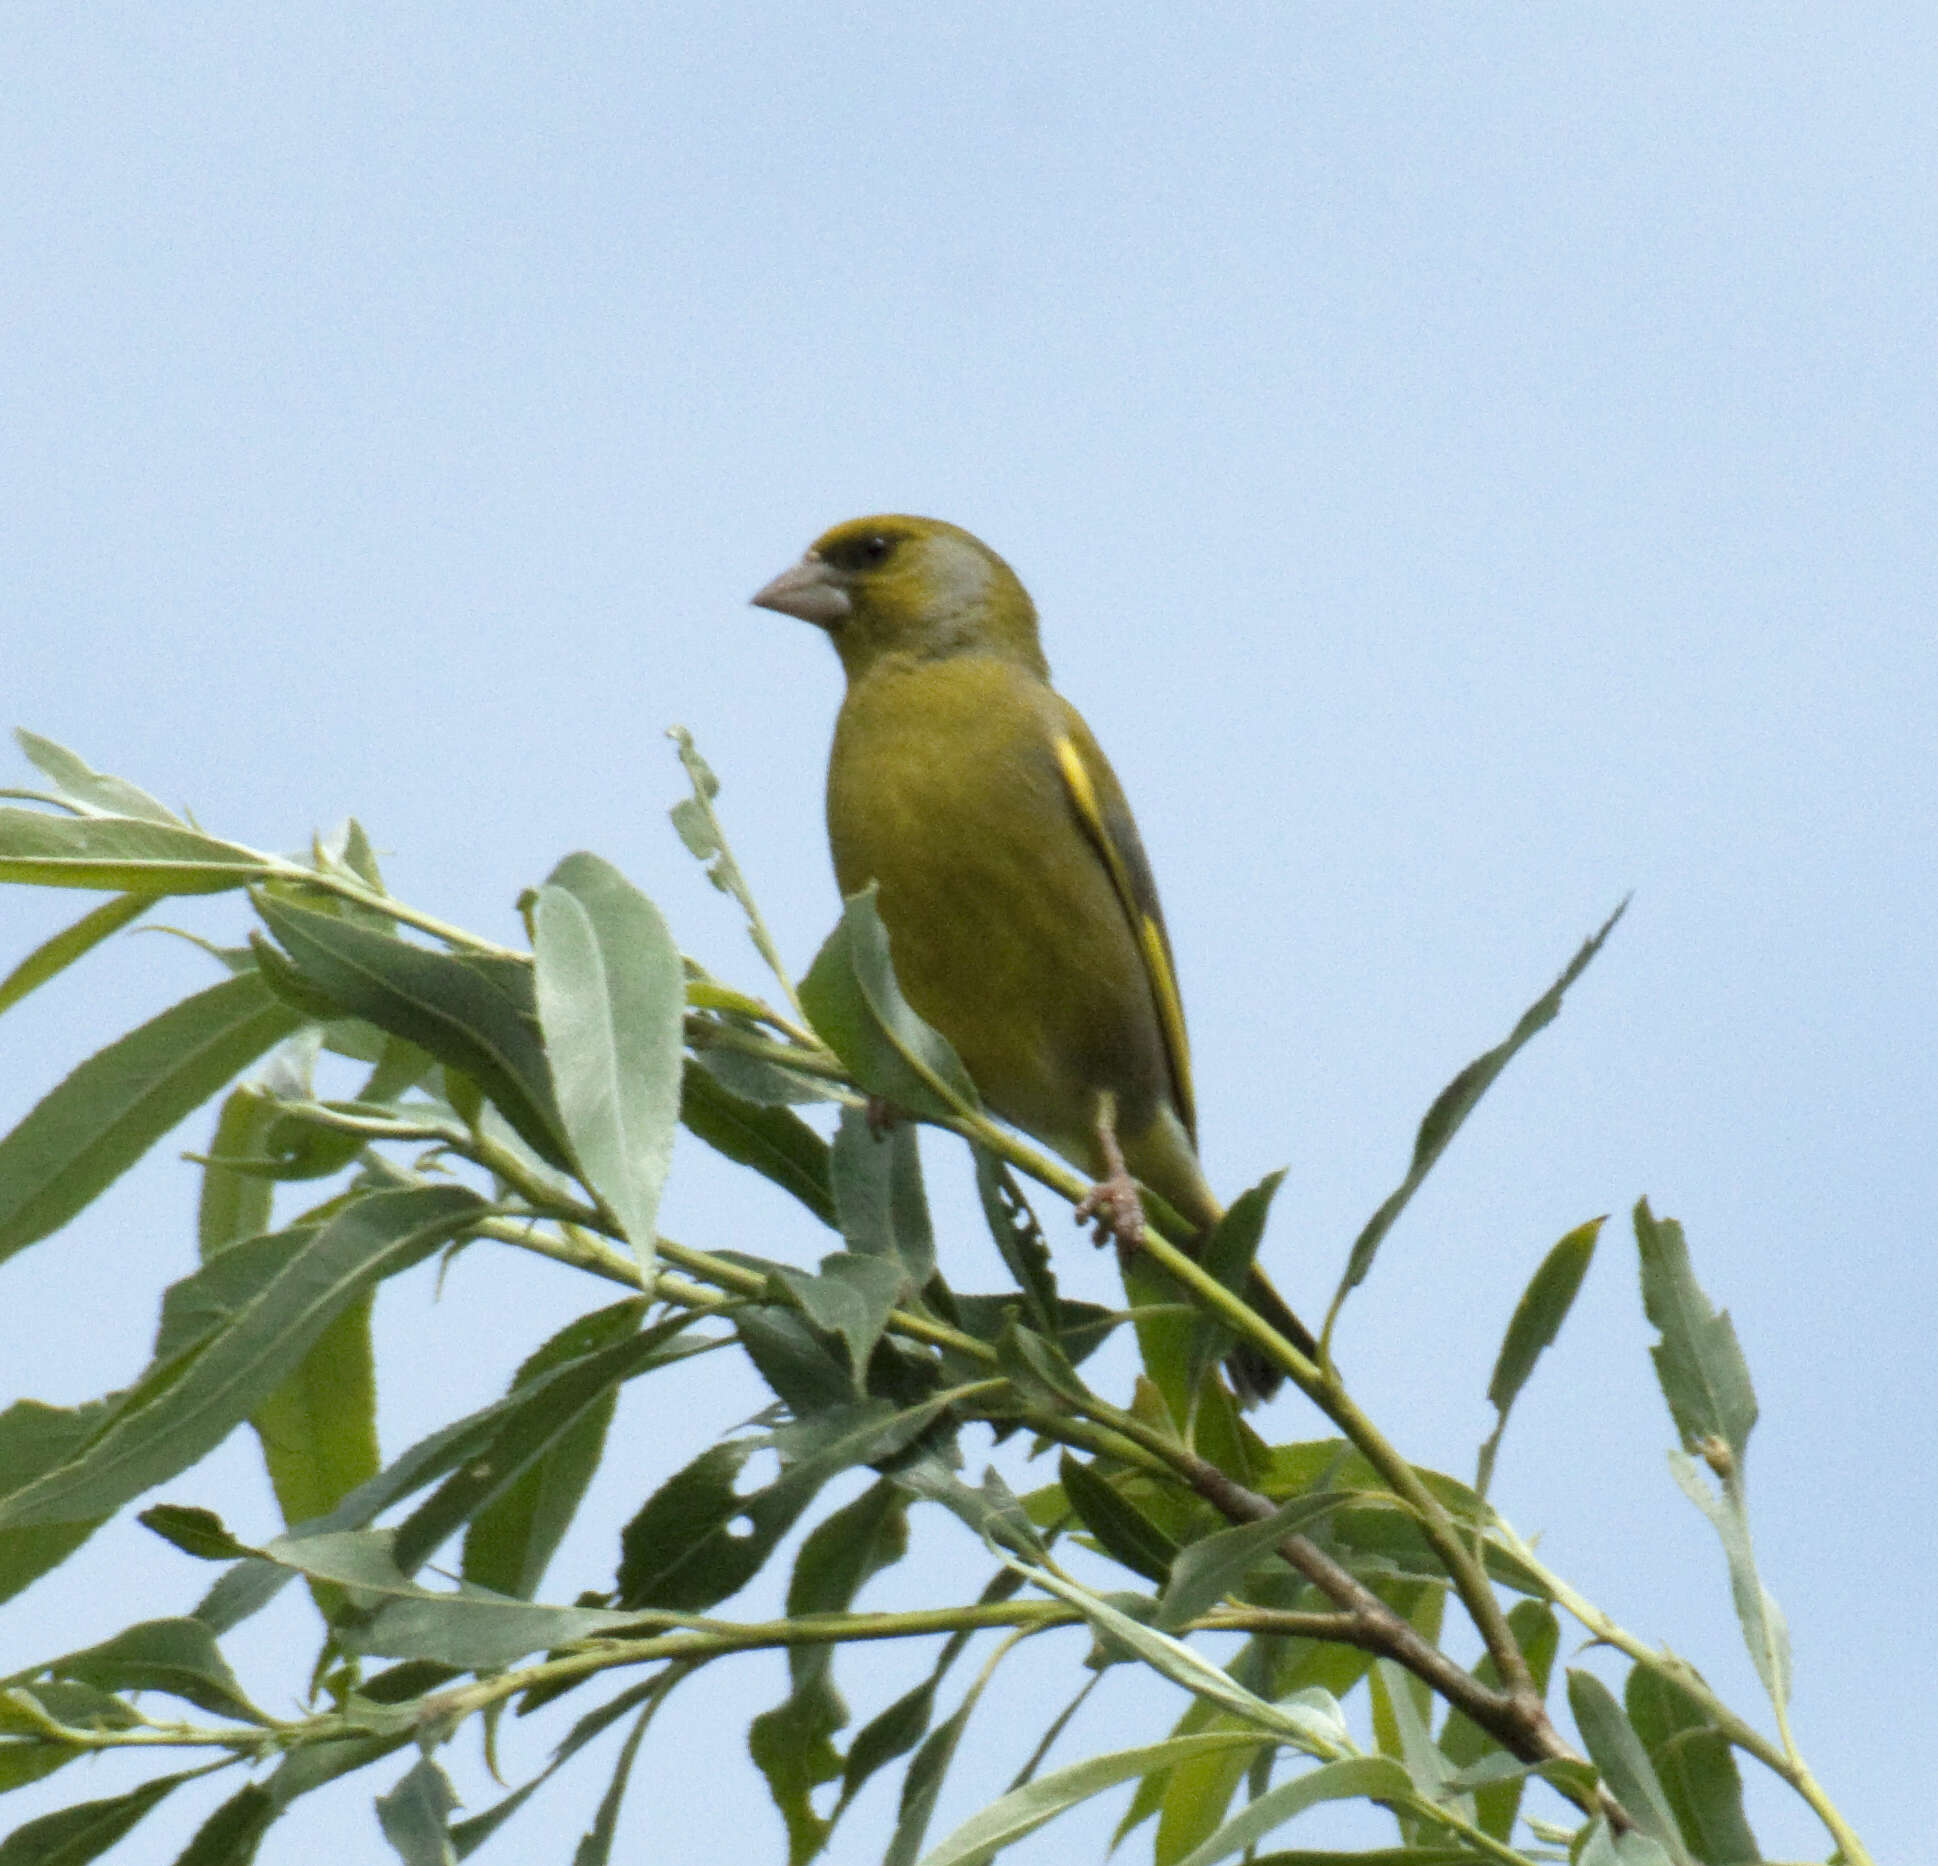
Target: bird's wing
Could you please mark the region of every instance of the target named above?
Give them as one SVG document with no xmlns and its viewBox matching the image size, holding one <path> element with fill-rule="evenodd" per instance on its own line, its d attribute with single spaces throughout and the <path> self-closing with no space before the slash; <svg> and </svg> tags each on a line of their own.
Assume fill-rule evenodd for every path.
<svg viewBox="0 0 1938 1866">
<path fill-rule="evenodd" d="M 1072 710 L 1055 739 L 1056 761 L 1080 825 L 1099 853 L 1128 920 L 1157 1009 L 1177 1111 L 1195 1146 L 1195 1103 L 1185 1022 L 1172 954 L 1153 877 L 1131 811 L 1113 771 L 1082 722 Z"/>
</svg>

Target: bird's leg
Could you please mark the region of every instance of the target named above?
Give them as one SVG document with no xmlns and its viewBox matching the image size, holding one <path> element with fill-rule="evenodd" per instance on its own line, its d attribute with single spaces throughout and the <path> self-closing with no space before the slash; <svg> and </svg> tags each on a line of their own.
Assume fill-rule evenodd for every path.
<svg viewBox="0 0 1938 1866">
<path fill-rule="evenodd" d="M 1096 1242 L 1100 1245 L 1113 1240 L 1126 1252 L 1135 1251 L 1141 1240 L 1145 1219 L 1138 1188 L 1128 1169 L 1115 1133 L 1116 1097 L 1107 1091 L 1101 1098 L 1094 1131 L 1107 1176 L 1093 1185 L 1074 1210 L 1076 1222 L 1096 1221 Z"/>
<path fill-rule="evenodd" d="M 884 1138 L 907 1118 L 904 1113 L 886 1098 L 870 1094 L 865 1101 L 864 1116 L 871 1135 L 877 1142 Z"/>
</svg>

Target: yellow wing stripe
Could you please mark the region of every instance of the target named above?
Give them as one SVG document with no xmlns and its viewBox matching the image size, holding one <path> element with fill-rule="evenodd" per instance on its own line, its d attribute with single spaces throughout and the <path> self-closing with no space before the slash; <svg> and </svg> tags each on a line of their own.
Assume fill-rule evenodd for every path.
<svg viewBox="0 0 1938 1866">
<path fill-rule="evenodd" d="M 1121 850 L 1108 829 L 1093 783 L 1077 746 L 1069 737 L 1059 736 L 1054 744 L 1059 767 L 1082 822 L 1099 849 L 1139 947 L 1158 1016 L 1180 1104 L 1179 1111 L 1188 1133 L 1195 1133 L 1195 1099 L 1183 1009 L 1163 931 L 1155 918 L 1140 904 Z"/>
</svg>

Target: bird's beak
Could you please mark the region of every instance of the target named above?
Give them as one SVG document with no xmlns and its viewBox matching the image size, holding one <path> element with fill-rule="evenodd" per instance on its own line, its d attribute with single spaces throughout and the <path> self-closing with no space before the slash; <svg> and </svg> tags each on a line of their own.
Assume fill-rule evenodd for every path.
<svg viewBox="0 0 1938 1866">
<path fill-rule="evenodd" d="M 838 572 L 811 550 L 800 562 L 771 580 L 750 599 L 752 604 L 792 616 L 829 630 L 849 616 L 852 605 Z"/>
</svg>

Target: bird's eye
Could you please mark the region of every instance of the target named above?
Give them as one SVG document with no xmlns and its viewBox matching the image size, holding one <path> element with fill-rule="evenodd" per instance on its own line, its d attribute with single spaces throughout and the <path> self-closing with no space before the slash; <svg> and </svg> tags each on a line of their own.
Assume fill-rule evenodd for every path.
<svg viewBox="0 0 1938 1866">
<path fill-rule="evenodd" d="M 873 534 L 864 539 L 859 547 L 863 560 L 871 564 L 878 564 L 885 560 L 891 550 L 890 539 L 880 534 Z"/>
</svg>

